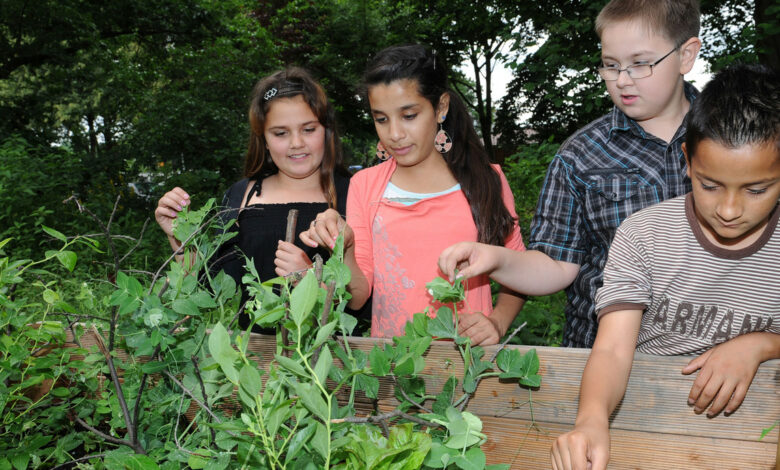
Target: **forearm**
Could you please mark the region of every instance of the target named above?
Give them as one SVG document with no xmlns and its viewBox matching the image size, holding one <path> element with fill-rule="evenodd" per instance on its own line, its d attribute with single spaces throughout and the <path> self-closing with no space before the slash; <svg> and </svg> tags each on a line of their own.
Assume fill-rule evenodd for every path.
<svg viewBox="0 0 780 470">
<path fill-rule="evenodd" d="M 533 250 L 522 252 L 511 250 L 503 250 L 500 265 L 489 275 L 492 279 L 520 293 L 537 296 L 542 295 L 548 295 L 559 291 L 567 287 L 572 283 L 579 271 L 579 265 L 555 260 L 541 252 Z"/>
<path fill-rule="evenodd" d="M 499 337 L 503 337 L 507 332 L 510 326 L 519 312 L 522 308 L 525 302 L 525 298 L 521 295 L 503 287 L 499 293 L 496 300 L 496 304 L 492 312 L 488 317 L 495 326 L 499 334 Z"/>
<path fill-rule="evenodd" d="M 780 334 L 769 332 L 756 332 L 752 333 L 748 333 L 746 336 L 750 336 L 750 340 L 757 347 L 759 361 L 762 362 L 773 359 L 780 359 Z"/>
<path fill-rule="evenodd" d="M 579 407 L 575 425 L 586 423 L 602 424 L 608 426 L 609 417 L 624 395 L 630 373 L 633 358 L 632 354 L 620 353 L 613 349 L 603 348 L 599 349 L 593 348 L 584 370 L 581 383 Z"/>
<path fill-rule="evenodd" d="M 344 263 L 349 267 L 351 274 L 351 279 L 347 286 L 347 290 L 351 293 L 352 297 L 348 303 L 348 307 L 355 310 L 361 309 L 370 295 L 370 290 L 368 281 L 359 266 L 355 258 L 354 245 L 344 249 Z"/>
</svg>

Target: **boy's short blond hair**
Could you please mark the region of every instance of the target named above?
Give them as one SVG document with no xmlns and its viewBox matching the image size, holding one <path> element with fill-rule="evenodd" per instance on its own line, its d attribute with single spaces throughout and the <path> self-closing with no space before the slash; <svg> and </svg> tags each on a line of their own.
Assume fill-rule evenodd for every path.
<svg viewBox="0 0 780 470">
<path fill-rule="evenodd" d="M 700 9 L 698 0 L 612 0 L 602 9 L 596 19 L 595 28 L 600 38 L 604 29 L 615 22 L 630 20 L 638 20 L 645 24 L 650 31 L 660 34 L 679 46 L 692 37 L 698 37 L 700 28 Z"/>
</svg>

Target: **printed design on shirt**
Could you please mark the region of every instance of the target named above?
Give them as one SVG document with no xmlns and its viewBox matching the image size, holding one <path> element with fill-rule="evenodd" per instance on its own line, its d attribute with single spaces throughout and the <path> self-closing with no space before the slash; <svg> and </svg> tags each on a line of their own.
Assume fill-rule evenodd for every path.
<svg viewBox="0 0 780 470">
<path fill-rule="evenodd" d="M 372 228 L 374 245 L 374 262 L 375 266 L 372 310 L 374 318 L 372 328 L 376 334 L 383 336 L 392 336 L 403 335 L 405 323 L 411 318 L 409 313 L 404 311 L 402 306 L 407 296 L 407 292 L 415 287 L 415 281 L 406 277 L 406 270 L 400 266 L 401 253 L 397 245 L 391 243 L 382 216 L 376 215 Z"/>
<path fill-rule="evenodd" d="M 719 344 L 740 335 L 758 331 L 768 331 L 773 323 L 772 317 L 753 313 L 738 313 L 732 308 L 720 305 L 696 304 L 686 301 L 676 302 L 665 294 L 654 313 L 650 314 L 649 324 L 653 330 L 684 337 L 697 339 L 710 344 Z"/>
</svg>

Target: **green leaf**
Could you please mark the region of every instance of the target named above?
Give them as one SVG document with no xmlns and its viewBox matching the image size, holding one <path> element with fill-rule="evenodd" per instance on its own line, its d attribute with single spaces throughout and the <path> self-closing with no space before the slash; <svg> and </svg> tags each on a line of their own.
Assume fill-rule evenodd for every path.
<svg viewBox="0 0 780 470">
<path fill-rule="evenodd" d="M 77 254 L 71 251 L 65 250 L 57 253 L 57 258 L 60 262 L 68 271 L 72 272 L 75 267 L 77 260 Z"/>
<path fill-rule="evenodd" d="M 153 374 L 164 370 L 167 366 L 166 362 L 153 361 L 149 361 L 151 362 L 144 363 L 141 367 L 142 372 L 146 374 Z"/>
<path fill-rule="evenodd" d="M 209 335 L 208 341 L 209 349 L 214 359 L 220 366 L 223 372 L 232 383 L 238 385 L 239 375 L 234 365 L 234 363 L 238 357 L 238 352 L 233 349 L 228 332 L 219 321 L 212 329 L 211 335 Z"/>
<path fill-rule="evenodd" d="M 464 455 L 457 455 L 450 460 L 463 470 L 482 470 L 485 468 L 486 460 L 484 453 L 479 447 L 474 447 L 466 451 Z"/>
<path fill-rule="evenodd" d="M 339 329 L 347 335 L 351 335 L 357 325 L 357 320 L 355 317 L 344 312 L 341 312 L 339 316 Z"/>
<path fill-rule="evenodd" d="M 18 470 L 23 470 L 27 469 L 30 458 L 30 453 L 18 453 L 12 457 L 11 462 L 14 468 Z"/>
<path fill-rule="evenodd" d="M 58 231 L 52 228 L 42 225 L 41 227 L 44 231 L 45 232 L 54 238 L 59 240 L 63 242 L 67 242 L 67 238 L 65 235 Z"/>
<path fill-rule="evenodd" d="M 429 320 L 428 325 L 428 330 L 429 334 L 440 339 L 456 339 L 458 336 L 453 317 L 453 311 L 449 307 L 443 306 L 437 310 L 436 317 Z"/>
<path fill-rule="evenodd" d="M 254 397 L 260 395 L 262 388 L 262 379 L 257 367 L 251 364 L 244 364 L 239 375 L 239 384 L 250 396 Z"/>
<path fill-rule="evenodd" d="M 390 360 L 385 352 L 374 345 L 369 355 L 369 360 L 372 374 L 381 377 L 385 376 L 389 373 L 391 364 Z"/>
<path fill-rule="evenodd" d="M 532 387 L 536 387 L 540 386 L 541 378 L 538 374 L 539 366 L 539 359 L 535 349 L 531 349 L 527 353 L 523 354 L 518 349 L 503 349 L 496 358 L 496 363 L 503 372 L 498 377 L 508 379 L 517 378 L 522 385 Z"/>
<path fill-rule="evenodd" d="M 333 358 L 329 348 L 326 344 L 322 349 L 317 363 L 314 369 L 315 374 L 320 384 L 325 385 L 328 374 L 333 364 Z"/>
<path fill-rule="evenodd" d="M 314 433 L 316 429 L 316 422 L 311 422 L 306 426 L 299 429 L 291 439 L 289 445 L 288 450 L 285 457 L 285 461 L 288 463 L 293 461 L 304 446 Z M 303 422 L 303 420 L 299 420 L 299 422 Z"/>
<path fill-rule="evenodd" d="M 51 393 L 52 395 L 59 398 L 63 398 L 68 396 L 70 395 L 70 391 L 68 388 L 64 387 L 57 387 L 53 389 L 52 388 Z"/>
<path fill-rule="evenodd" d="M 299 376 L 303 376 L 307 375 L 305 370 L 301 364 L 291 359 L 284 356 L 279 355 L 275 355 L 275 359 L 280 366 L 290 371 Z"/>
<path fill-rule="evenodd" d="M 458 381 L 456 377 L 450 376 L 441 391 L 437 396 L 432 408 L 433 413 L 444 415 L 447 409 L 452 406 L 452 401 Z"/>
<path fill-rule="evenodd" d="M 314 342 L 311 347 L 312 349 L 316 348 L 326 341 L 330 338 L 338 323 L 335 320 L 319 328 Z"/>
<path fill-rule="evenodd" d="M 180 298 L 172 301 L 171 307 L 174 311 L 182 315 L 199 316 L 199 310 L 197 304 L 188 298 Z"/>
<path fill-rule="evenodd" d="M 143 455 L 130 453 L 125 451 L 117 450 L 108 453 L 104 460 L 105 465 L 107 470 L 155 470 L 159 469 L 156 463 L 150 457 Z"/>
<path fill-rule="evenodd" d="M 300 327 L 307 315 L 310 314 L 316 302 L 318 295 L 318 288 L 316 278 L 314 273 L 310 271 L 306 275 L 293 290 L 290 297 L 290 306 L 291 316 L 296 325 Z"/>
<path fill-rule="evenodd" d="M 210 460 L 204 458 L 199 455 L 189 455 L 188 462 L 189 468 L 197 470 L 204 469 Z"/>
<path fill-rule="evenodd" d="M 356 375 L 356 389 L 364 391 L 367 397 L 372 399 L 376 399 L 378 395 L 379 386 L 379 382 L 378 378 L 371 376 L 363 374 Z"/>
<path fill-rule="evenodd" d="M 319 422 L 315 422 L 316 430 L 311 442 L 312 446 L 324 459 L 328 459 L 330 437 L 325 426 Z"/>
<path fill-rule="evenodd" d="M 459 454 L 458 449 L 452 449 L 441 444 L 440 442 L 434 441 L 431 446 L 430 452 L 427 455 L 423 463 L 428 467 L 435 468 L 446 468 L 453 457 Z"/>
<path fill-rule="evenodd" d="M 320 394 L 319 390 L 312 383 L 299 383 L 292 384 L 297 394 L 306 408 L 321 419 L 328 419 L 328 408 L 327 404 Z"/>
<path fill-rule="evenodd" d="M 447 423 L 445 423 L 449 433 L 449 437 L 444 444 L 448 447 L 455 449 L 462 449 L 473 445 L 481 441 L 485 436 L 481 434 L 482 424 L 478 417 L 469 412 L 460 412 L 453 407 L 449 407 L 446 412 Z"/>
<path fill-rule="evenodd" d="M 60 298 L 58 293 L 52 290 L 48 289 L 46 289 L 43 293 L 43 298 L 46 303 L 50 304 L 54 304 L 58 302 Z"/>
<path fill-rule="evenodd" d="M 456 303 L 465 299 L 465 289 L 462 283 L 463 279 L 459 278 L 451 285 L 447 280 L 440 277 L 438 277 L 426 284 L 426 288 L 434 300 L 443 303 Z"/>
</svg>

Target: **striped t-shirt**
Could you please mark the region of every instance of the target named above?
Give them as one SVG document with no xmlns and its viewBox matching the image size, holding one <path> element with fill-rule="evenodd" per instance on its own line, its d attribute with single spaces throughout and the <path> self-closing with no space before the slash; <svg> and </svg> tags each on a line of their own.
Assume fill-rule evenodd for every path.
<svg viewBox="0 0 780 470">
<path fill-rule="evenodd" d="M 780 232 L 776 230 L 780 209 L 775 208 L 763 233 L 751 246 L 736 250 L 730 250 L 717 246 L 708 240 L 697 220 L 693 206 L 693 199 L 690 193 L 634 213 L 619 228 L 610 249 L 604 273 L 604 283 L 596 295 L 596 309 L 599 316 L 618 310 L 644 310 L 637 345 L 639 352 L 662 355 L 700 354 L 715 345 L 746 333 L 764 331 L 780 334 Z"/>
</svg>

